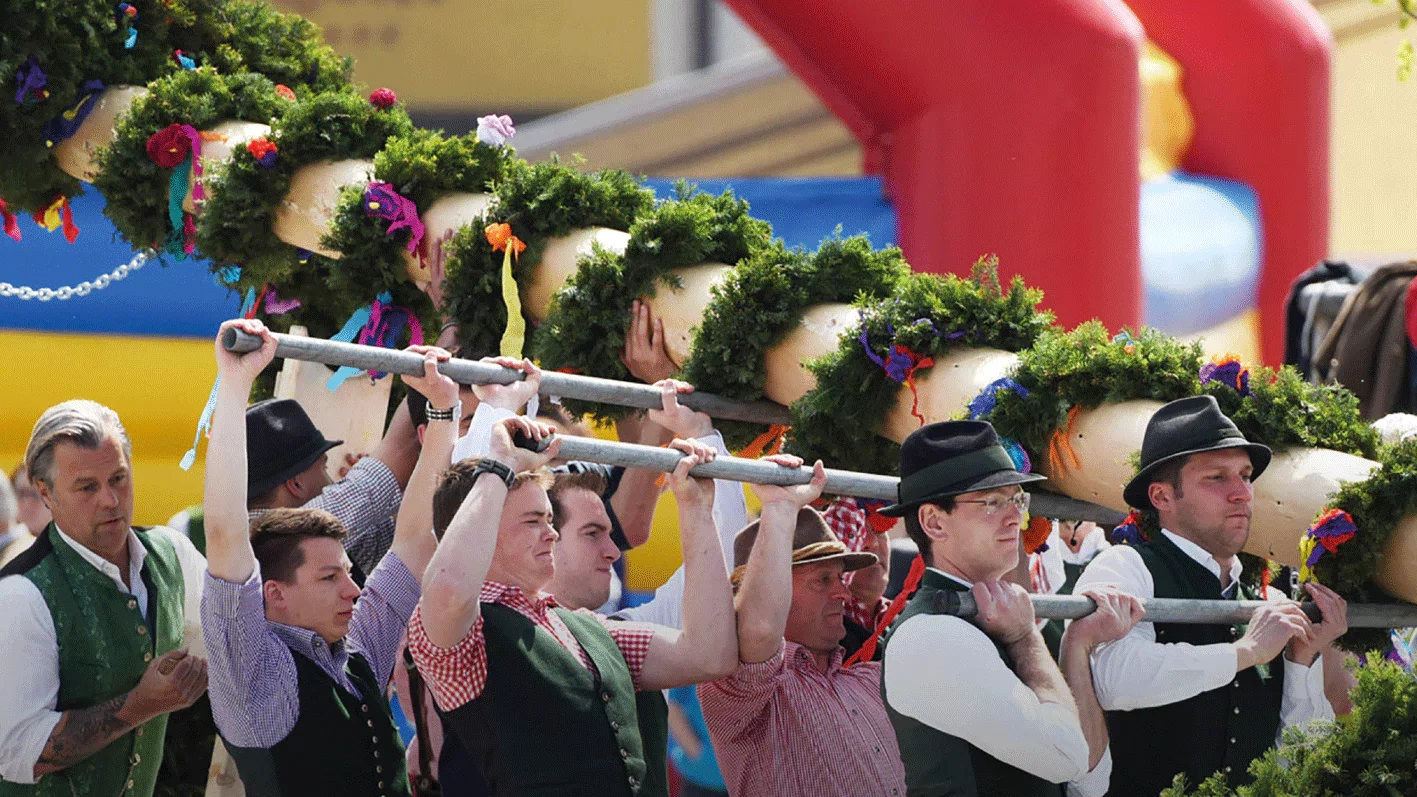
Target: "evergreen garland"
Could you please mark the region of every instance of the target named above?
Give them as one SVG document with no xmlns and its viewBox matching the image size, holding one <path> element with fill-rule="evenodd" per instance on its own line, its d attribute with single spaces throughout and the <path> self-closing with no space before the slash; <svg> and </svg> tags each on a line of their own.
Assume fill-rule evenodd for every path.
<svg viewBox="0 0 1417 797">
<path fill-rule="evenodd" d="M 904 387 L 890 378 L 866 353 L 860 340 L 862 329 L 879 357 L 892 345 L 902 345 L 919 354 L 939 359 L 963 347 L 988 347 L 1018 352 L 1031 346 L 1051 327 L 1053 315 L 1036 309 L 1043 293 L 1025 286 L 1017 276 L 1005 292 L 998 282 L 996 258 L 984 258 L 976 264 L 972 277 L 912 273 L 898 283 L 891 299 L 882 303 L 869 298 L 857 303 L 863 322 L 841 337 L 837 350 L 806 364 L 816 378 L 817 387 L 792 405 L 793 425 L 787 448 L 810 462 L 818 458 L 840 468 L 873 473 L 896 473 L 900 446 L 875 434 Z"/>
<path fill-rule="evenodd" d="M 201 131 L 228 120 L 268 123 L 287 102 L 277 95 L 274 84 L 262 75 L 247 73 L 225 76 L 209 65 L 193 70 L 181 70 L 150 83 L 148 95 L 136 101 L 117 126 L 117 134 L 111 146 L 99 152 L 97 162 L 101 171 L 93 183 L 107 201 L 103 212 L 135 249 L 152 248 L 161 251 L 171 227 L 167 214 L 170 170 L 158 167 L 146 153 L 148 137 L 172 124 L 188 124 Z"/>
<path fill-rule="evenodd" d="M 1029 392 L 1026 397 L 1009 390 L 998 391 L 996 408 L 987 417 L 999 434 L 1021 444 L 1035 458 L 1046 453 L 1053 434 L 1066 425 L 1071 408 L 1093 409 L 1103 404 L 1145 399 L 1165 402 L 1199 393 L 1200 345 L 1187 344 L 1152 328 L 1110 336 L 1102 323 L 1094 319 L 1066 332 L 1051 330 L 1041 336 L 1036 345 L 1023 352 L 1014 379 Z"/>
<path fill-rule="evenodd" d="M 705 312 L 683 372 L 684 379 L 704 391 L 742 400 L 760 400 L 766 380 L 765 355 L 796 328 L 803 312 L 810 306 L 834 302 L 880 302 L 911 272 L 897 247 L 874 251 L 865 235 L 844 239 L 837 237 L 826 240 L 814 255 L 787 249 L 779 239 L 743 260 L 713 292 L 714 298 Z M 760 425 L 719 420 L 718 425 L 732 449 L 744 446 L 764 430 Z"/>
<path fill-rule="evenodd" d="M 1233 420 L 1248 440 L 1265 444 L 1278 451 L 1294 447 L 1321 447 L 1368 458 L 1376 457 L 1380 436 L 1360 415 L 1357 396 L 1341 385 L 1317 385 L 1307 382 L 1289 365 L 1277 370 L 1261 366 L 1252 369 L 1245 394 L 1233 387 L 1215 380 L 1202 385 L 1202 391 L 1215 397 L 1222 411 Z"/>
<path fill-rule="evenodd" d="M 1192 787 L 1179 775 L 1173 786 L 1162 792 L 1161 797 L 1404 797 L 1417 793 L 1417 681 L 1411 673 L 1389 662 L 1376 662 L 1357 669 L 1357 688 L 1352 692 L 1353 713 L 1335 723 L 1322 723 L 1285 731 L 1283 743 L 1252 762 L 1249 771 L 1255 781 L 1231 790 L 1220 773 Z"/>
<path fill-rule="evenodd" d="M 449 193 L 484 193 L 499 176 L 511 153 L 507 148 L 491 147 L 478 141 L 475 135 L 448 138 L 438 132 L 416 129 L 410 135 L 390 137 L 386 147 L 374 156 L 374 180 L 391 184 L 397 192 L 414 203 L 422 213 L 438 199 Z M 344 188 L 330 232 L 322 239 L 322 245 L 342 252 L 339 262 L 330 265 L 329 281 L 332 289 L 341 294 L 368 297 L 410 285 L 404 258 L 411 231 L 401 230 L 392 236 L 386 234 L 391 222 L 370 216 L 364 209 L 364 187 L 352 186 Z M 439 244 L 431 238 L 425 238 L 422 251 L 430 251 Z"/>
<path fill-rule="evenodd" d="M 655 198 L 631 174 L 616 169 L 584 174 L 556 160 L 533 164 L 513 158 L 504 163 L 501 179 L 494 184 L 496 203 L 483 220 L 487 223 L 507 223 L 527 247 L 514 264 L 514 276 L 523 284 L 538 264 L 547 241 L 581 228 L 598 227 L 628 230 L 635 219 L 652 207 Z M 443 247 L 446 275 L 444 281 L 445 317 L 458 323 L 458 341 L 464 357 L 495 355 L 506 324 L 506 311 L 502 299 L 501 279 L 503 255 L 492 250 L 481 225 L 473 224 L 457 232 Z M 534 334 L 536 320 L 528 317 L 525 324 L 530 336 Z"/>
<path fill-rule="evenodd" d="M 736 198 L 730 190 L 719 196 L 697 193 L 681 183 L 678 198 L 662 202 L 634 222 L 623 258 L 601 250 L 581 262 L 580 267 L 553 298 L 551 308 L 537 333 L 532 350 L 546 369 L 564 369 L 610 379 L 633 379 L 620 359 L 633 300 L 654 294 L 661 285 L 675 285 L 671 270 L 706 262 L 734 265 L 770 243 L 771 226 L 750 216 L 747 202 Z M 634 409 L 568 400 L 564 404 L 573 414 L 590 414 L 604 421 L 623 418 Z"/>
</svg>

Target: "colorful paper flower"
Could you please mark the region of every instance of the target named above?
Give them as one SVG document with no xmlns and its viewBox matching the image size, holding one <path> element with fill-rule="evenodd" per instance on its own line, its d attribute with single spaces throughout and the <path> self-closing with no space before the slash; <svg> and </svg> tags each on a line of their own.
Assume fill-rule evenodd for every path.
<svg viewBox="0 0 1417 797">
<path fill-rule="evenodd" d="M 388 88 L 379 88 L 372 92 L 369 99 L 370 103 L 380 110 L 386 110 L 394 106 L 397 101 L 397 97 L 394 91 Z"/>
<path fill-rule="evenodd" d="M 883 370 L 890 379 L 909 388 L 913 398 L 911 412 L 923 426 L 927 420 L 918 412 L 918 394 L 914 379 L 915 373 L 920 369 L 934 366 L 934 362 L 932 357 L 922 355 L 905 346 L 892 343 L 885 358 L 877 354 L 870 343 L 868 327 L 864 322 L 858 338 L 868 358 Z M 887 324 L 887 334 L 894 340 L 895 332 L 893 325 Z M 917 324 L 928 319 L 918 319 Z"/>
<path fill-rule="evenodd" d="M 485 235 L 495 251 L 505 251 L 510 247 L 514 257 L 526 250 L 526 244 L 513 234 L 510 224 L 504 223 L 489 224 L 485 229 Z"/>
<path fill-rule="evenodd" d="M 48 98 L 49 94 L 46 88 L 48 77 L 41 67 L 36 56 L 31 55 L 16 73 L 17 87 L 14 97 L 16 103 L 22 104 L 32 101 L 41 101 Z"/>
<path fill-rule="evenodd" d="M 1202 366 L 1199 372 L 1200 381 L 1202 385 L 1212 382 L 1218 382 L 1235 390 L 1242 396 L 1248 397 L 1252 395 L 1249 384 L 1249 369 L 1243 366 L 1238 358 L 1233 355 L 1226 355 Z"/>
<path fill-rule="evenodd" d="M 120 27 L 127 27 L 124 45 L 125 49 L 133 49 L 137 43 L 138 33 L 136 22 L 138 15 L 138 8 L 126 2 L 117 4 L 117 15 Z"/>
<path fill-rule="evenodd" d="M 476 134 L 479 141 L 490 146 L 498 147 L 506 145 L 515 135 L 515 129 L 511 117 L 506 115 L 490 115 L 478 118 Z"/>
<path fill-rule="evenodd" d="M 173 58 L 183 69 L 190 70 L 196 70 L 196 65 L 195 60 L 184 53 L 182 49 L 178 49 L 173 51 Z"/>
<path fill-rule="evenodd" d="M 269 170 L 275 167 L 278 157 L 278 146 L 266 138 L 262 137 L 248 142 L 246 146 L 247 150 L 262 168 Z"/>
<path fill-rule="evenodd" d="M 399 194 L 390 183 L 373 181 L 366 187 L 364 195 L 364 209 L 369 216 L 384 219 L 390 222 L 386 235 L 392 235 L 402 229 L 411 230 L 407 248 L 410 253 L 417 252 L 426 231 L 415 203 Z"/>
<path fill-rule="evenodd" d="M 192 151 L 192 140 L 182 128 L 189 126 L 178 124 L 172 124 L 167 127 L 151 135 L 146 144 L 147 154 L 153 162 L 163 169 L 174 168 L 186 161 Z"/>
<path fill-rule="evenodd" d="M 59 196 L 48 207 L 34 213 L 32 217 L 33 221 L 50 232 L 61 229 L 66 240 L 71 244 L 75 242 L 80 230 L 74 223 L 70 202 L 67 197 Z"/>
<path fill-rule="evenodd" d="M 283 84 L 276 84 L 275 91 L 277 96 L 288 101 L 295 101 L 297 97 L 294 91 L 289 87 Z"/>
<path fill-rule="evenodd" d="M 1137 509 L 1132 509 L 1123 521 L 1113 529 L 1111 536 L 1113 544 L 1137 545 L 1147 541 L 1140 528 L 1141 514 Z"/>
<path fill-rule="evenodd" d="M 1300 552 L 1305 560 L 1300 572 L 1301 579 L 1308 580 L 1313 578 L 1312 568 L 1327 554 L 1336 553 L 1339 547 L 1356 536 L 1357 528 L 1351 516 L 1345 511 L 1332 507 L 1319 516 L 1300 541 Z"/>
</svg>

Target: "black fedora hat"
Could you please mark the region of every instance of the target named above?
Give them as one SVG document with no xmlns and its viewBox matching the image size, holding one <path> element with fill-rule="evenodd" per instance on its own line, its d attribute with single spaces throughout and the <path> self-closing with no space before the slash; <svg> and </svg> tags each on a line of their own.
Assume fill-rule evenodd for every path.
<svg viewBox="0 0 1417 797">
<path fill-rule="evenodd" d="M 1258 478 L 1267 467 L 1272 457 L 1271 449 L 1264 445 L 1248 441 L 1229 418 L 1222 413 L 1214 396 L 1204 395 L 1175 400 L 1164 405 L 1154 414 L 1147 424 L 1141 451 L 1141 469 L 1125 487 L 1123 497 L 1128 504 L 1139 509 L 1153 508 L 1147 491 L 1156 471 L 1166 464 L 1193 454 L 1236 448 L 1244 449 L 1249 455 L 1253 467 L 1252 478 Z"/>
<path fill-rule="evenodd" d="M 248 498 L 259 496 L 310 467 L 325 453 L 344 442 L 327 440 L 294 399 L 269 399 L 250 406 L 246 411 L 248 479 Z"/>
<path fill-rule="evenodd" d="M 1042 475 L 1020 472 L 1002 445 L 992 425 L 983 421 L 947 421 L 926 425 L 910 434 L 902 444 L 900 455 L 900 482 L 898 486 L 898 503 L 881 509 L 880 514 L 895 517 L 902 516 L 920 504 L 965 493 L 1046 480 Z"/>
</svg>

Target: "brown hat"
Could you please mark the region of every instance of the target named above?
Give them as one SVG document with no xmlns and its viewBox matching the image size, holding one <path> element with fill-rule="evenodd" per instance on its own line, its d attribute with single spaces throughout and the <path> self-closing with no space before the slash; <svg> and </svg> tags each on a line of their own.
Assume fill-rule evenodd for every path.
<svg viewBox="0 0 1417 797">
<path fill-rule="evenodd" d="M 823 518 L 815 509 L 804 507 L 799 511 L 792 544 L 793 549 L 792 566 L 796 566 L 826 561 L 842 560 L 846 571 L 854 571 L 876 564 L 879 560 L 875 554 L 850 551 L 833 533 Z M 741 581 L 742 575 L 759 532 L 759 522 L 755 521 L 736 534 L 734 541 L 734 560 L 735 568 L 732 579 L 735 585 Z"/>
</svg>

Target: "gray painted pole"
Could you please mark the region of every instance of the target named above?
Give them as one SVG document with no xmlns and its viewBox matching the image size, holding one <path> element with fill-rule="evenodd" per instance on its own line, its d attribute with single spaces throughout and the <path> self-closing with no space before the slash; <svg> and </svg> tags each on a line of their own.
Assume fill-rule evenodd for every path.
<svg viewBox="0 0 1417 797">
<path fill-rule="evenodd" d="M 416 354 L 395 350 L 278 333 L 272 333 L 278 342 L 276 355 L 283 358 L 315 362 L 334 367 L 348 366 L 364 370 L 418 376 L 423 374 L 423 358 Z M 659 390 L 649 385 L 547 371 L 542 376 L 540 394 L 647 409 L 661 409 L 662 401 Z M 717 418 L 768 424 L 791 424 L 791 416 L 786 408 L 771 402 L 741 402 L 706 393 L 680 395 L 680 404 Z M 525 378 L 521 371 L 475 361 L 455 358 L 440 364 L 439 370 L 462 384 L 508 384 Z M 245 353 L 259 348 L 261 339 L 236 329 L 228 329 L 223 336 L 223 345 L 231 352 Z"/>
<path fill-rule="evenodd" d="M 1145 600 L 1145 622 L 1233 625 L 1247 623 L 1253 613 L 1265 601 L 1236 601 L 1152 598 Z M 1417 627 L 1417 606 L 1405 603 L 1388 604 L 1351 604 L 1347 607 L 1349 627 L 1390 628 Z M 1070 595 L 1030 595 L 1036 616 L 1041 619 L 1077 619 L 1093 612 L 1096 606 L 1089 597 Z M 937 593 L 935 608 L 940 612 L 967 619 L 977 616 L 977 608 L 973 595 L 968 592 Z M 1303 603 L 1303 607 L 1311 619 L 1318 620 L 1320 616 L 1314 603 Z"/>
<path fill-rule="evenodd" d="M 412 375 L 423 374 L 423 357 L 412 353 L 273 332 L 278 343 L 277 356 L 326 364 Z M 541 393 L 655 410 L 662 406 L 659 391 L 651 386 L 583 376 L 543 372 Z M 670 449 L 583 438 L 562 437 L 561 458 L 671 472 L 682 455 Z M 789 485 L 809 483 L 812 468 L 789 469 L 761 460 L 721 457 L 694 470 L 696 476 L 754 483 Z M 680 396 L 682 404 L 716 417 L 771 424 L 791 421 L 784 408 L 767 402 L 737 402 L 698 392 Z M 1124 515 L 1109 508 L 1046 492 L 1033 492 L 1032 511 L 1039 516 L 1072 520 L 1088 520 L 1109 526 L 1119 523 Z M 897 500 L 897 477 L 828 469 L 827 493 L 893 501 Z M 463 384 L 508 384 L 524 377 L 521 371 L 469 360 L 453 359 L 440 364 L 440 371 Z M 222 343 L 230 351 L 242 353 L 258 349 L 261 338 L 228 328 Z"/>
</svg>

